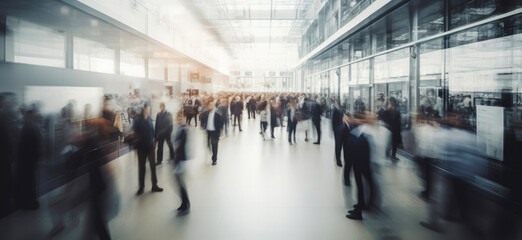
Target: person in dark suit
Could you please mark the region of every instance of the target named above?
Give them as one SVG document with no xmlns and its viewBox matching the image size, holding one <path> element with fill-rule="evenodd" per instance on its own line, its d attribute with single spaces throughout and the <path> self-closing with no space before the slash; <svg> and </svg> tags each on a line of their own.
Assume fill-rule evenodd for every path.
<svg viewBox="0 0 522 240">
<path fill-rule="evenodd" d="M 207 109 L 201 116 L 203 128 L 207 130 L 208 139 L 211 146 L 212 154 L 212 165 L 217 165 L 217 160 L 218 144 L 222 126 L 223 126 L 223 120 L 221 115 L 216 111 L 214 102 L 210 101 L 207 105 Z"/>
<path fill-rule="evenodd" d="M 370 164 L 370 147 L 368 137 L 365 133 L 366 121 L 364 112 L 355 114 L 354 121 L 356 127 L 348 135 L 346 139 L 347 144 L 344 146 L 349 148 L 348 149 L 349 156 L 348 157 L 352 159 L 355 179 L 357 188 L 357 204 L 354 205 L 354 209 L 349 211 L 348 212 L 347 218 L 355 220 L 362 220 L 362 210 L 366 210 L 370 208 L 370 206 L 375 206 L 375 196 L 374 192 L 375 188 L 374 181 L 371 173 Z M 369 201 L 367 204 L 365 201 L 363 178 L 368 182 L 369 190 Z"/>
<path fill-rule="evenodd" d="M 292 143 L 292 133 L 293 135 L 293 139 L 294 145 L 296 142 L 296 128 L 297 124 L 296 113 L 296 101 L 297 100 L 293 99 L 289 101 L 287 113 L 288 123 L 287 122 L 288 140 L 291 145 Z"/>
<path fill-rule="evenodd" d="M 185 163 L 188 159 L 187 154 L 187 143 L 188 131 L 187 127 L 184 123 L 183 116 L 179 111 L 176 117 L 176 121 L 178 122 L 179 126 L 175 134 L 174 141 L 175 145 L 174 166 L 175 167 L 174 171 L 175 177 L 179 190 L 179 194 L 182 202 L 178 209 L 178 216 L 187 215 L 190 208 L 190 203 L 185 183 L 183 177 L 185 169 Z"/>
<path fill-rule="evenodd" d="M 391 97 L 388 104 L 388 109 L 385 115 L 384 120 L 388 128 L 391 132 L 391 157 L 390 157 L 392 161 L 396 161 L 400 160 L 396 157 L 397 148 L 401 141 L 401 116 L 400 112 L 396 109 L 397 107 L 397 102 L 395 98 Z M 389 154 L 386 155 L 390 156 Z"/>
<path fill-rule="evenodd" d="M 236 95 L 236 100 L 233 104 L 233 108 L 231 108 L 233 116 L 234 116 L 234 126 L 236 126 L 236 120 L 237 120 L 240 132 L 242 131 L 241 126 L 241 116 L 243 109 L 243 103 L 238 95 L 237 97 Z"/>
<path fill-rule="evenodd" d="M 195 124 L 196 128 L 198 124 L 197 125 L 198 119 L 199 109 L 201 105 L 202 105 L 200 100 L 197 98 L 195 98 L 193 102 L 193 108 L 195 113 L 194 114 Z"/>
<path fill-rule="evenodd" d="M 318 101 L 319 101 L 319 97 L 316 96 L 315 101 L 311 101 L 311 112 L 312 122 L 317 132 L 318 136 L 317 141 L 313 143 L 315 144 L 320 144 L 321 136 L 321 118 L 322 110 L 321 106 Z"/>
<path fill-rule="evenodd" d="M 339 107 L 338 100 L 334 98 L 334 102 L 332 105 L 332 111 L 331 109 L 332 114 L 331 118 L 335 144 L 335 154 L 337 166 L 342 167 L 341 154 L 341 152 L 343 145 L 344 136 L 347 130 L 347 126 L 343 123 L 343 117 L 344 113 L 340 106 Z"/>
<path fill-rule="evenodd" d="M 247 108 L 248 112 L 248 117 L 250 120 L 251 116 L 254 120 L 255 118 L 256 104 L 256 100 L 254 96 L 250 96 L 252 97 L 249 99 Z"/>
<path fill-rule="evenodd" d="M 137 116 L 134 122 L 133 130 L 136 136 L 136 147 L 138 155 L 139 173 L 139 189 L 136 195 L 141 195 L 144 189 L 145 167 L 147 159 L 148 158 L 149 163 L 151 171 L 152 192 L 161 192 L 164 190 L 157 185 L 157 180 L 155 164 L 154 159 L 154 130 L 152 120 L 149 115 L 150 113 L 150 106 L 146 103 L 143 108 L 142 113 Z"/>
<path fill-rule="evenodd" d="M 157 164 L 161 164 L 163 157 L 163 147 L 165 140 L 169 148 L 170 154 L 170 159 L 173 159 L 174 154 L 174 150 L 171 141 L 171 136 L 173 129 L 173 121 L 171 113 L 166 111 L 164 103 L 160 103 L 160 111 L 161 112 L 157 113 L 155 126 L 156 140 L 158 144 L 157 149 Z"/>
<path fill-rule="evenodd" d="M 36 109 L 23 110 L 24 120 L 24 124 L 21 130 L 19 149 L 17 168 L 17 176 L 18 178 L 16 192 L 16 203 L 19 208 L 30 210 L 34 210 L 39 208 L 39 204 L 37 200 L 37 182 L 36 177 L 38 162 L 40 156 L 41 144 L 41 136 L 38 128 L 36 124 Z"/>
</svg>

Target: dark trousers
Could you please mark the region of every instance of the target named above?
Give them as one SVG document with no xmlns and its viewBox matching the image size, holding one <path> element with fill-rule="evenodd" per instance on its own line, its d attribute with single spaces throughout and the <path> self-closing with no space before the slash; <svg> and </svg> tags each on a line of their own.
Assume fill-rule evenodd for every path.
<svg viewBox="0 0 522 240">
<path fill-rule="evenodd" d="M 318 136 L 317 142 L 320 142 L 321 138 L 321 120 L 319 119 L 317 120 L 316 118 L 315 120 L 313 119 L 312 121 L 315 128 L 317 132 Z"/>
<path fill-rule="evenodd" d="M 255 119 L 255 110 L 254 109 L 250 109 L 249 107 L 248 112 L 248 116 L 249 120 L 251 117 Z"/>
<path fill-rule="evenodd" d="M 183 208 L 188 208 L 190 205 L 188 194 L 185 183 L 183 179 L 182 174 L 175 174 L 175 177 L 179 188 L 179 192 L 182 203 L 181 206 Z"/>
<path fill-rule="evenodd" d="M 425 189 L 424 188 L 424 193 L 427 198 L 429 198 L 432 190 L 433 174 L 433 168 L 434 170 L 433 164 L 433 160 L 434 159 L 421 157 L 419 160 L 420 168 L 422 172 L 421 173 L 422 177 L 424 181 L 424 185 Z"/>
<path fill-rule="evenodd" d="M 345 126 L 342 125 L 334 127 L 334 132 L 335 148 L 335 152 L 336 162 L 340 165 L 342 164 L 341 157 L 341 151 L 343 147 L 344 137 L 344 127 Z"/>
<path fill-rule="evenodd" d="M 296 135 L 296 130 L 297 122 L 295 121 L 289 121 L 287 125 L 288 131 L 288 141 L 291 142 L 292 136 L 293 133 L 293 138 L 295 143 Z"/>
<path fill-rule="evenodd" d="M 157 158 L 157 162 L 160 163 L 162 162 L 163 156 L 163 147 L 165 140 L 167 144 L 167 145 L 169 148 L 170 155 L 170 159 L 173 159 L 174 155 L 174 151 L 173 146 L 171 142 L 171 138 L 170 135 L 172 134 L 168 134 L 165 136 L 159 136 L 158 139 Z"/>
<path fill-rule="evenodd" d="M 265 133 L 266 130 L 268 125 L 268 122 L 261 122 L 261 132 L 264 133 Z"/>
<path fill-rule="evenodd" d="M 344 144 L 346 144 L 346 141 L 344 141 L 343 144 L 343 152 L 345 165 L 344 166 L 344 181 L 346 185 L 349 185 L 350 183 L 350 172 L 352 168 L 353 163 L 351 158 L 347 156 L 349 156 L 348 149 Z"/>
<path fill-rule="evenodd" d="M 353 160 L 354 177 L 356 182 L 357 190 L 357 197 L 358 203 L 356 204 L 360 209 L 365 208 L 369 206 L 375 206 L 375 188 L 376 188 L 370 168 L 370 161 L 362 161 L 358 159 Z M 368 203 L 365 202 L 364 187 L 363 179 L 367 181 L 369 189 L 369 199 Z"/>
<path fill-rule="evenodd" d="M 241 118 L 240 116 L 242 115 L 238 114 L 239 115 L 234 114 L 234 125 L 236 125 L 236 120 L 237 120 L 240 131 L 241 129 Z"/>
<path fill-rule="evenodd" d="M 212 161 L 215 162 L 217 161 L 218 147 L 219 138 L 216 133 L 215 131 L 207 131 L 208 137 L 208 142 L 212 151 Z"/>
<path fill-rule="evenodd" d="M 186 125 L 189 125 L 190 127 L 191 123 L 193 117 L 191 114 L 190 116 L 186 116 Z M 197 119 L 195 119 L 196 125 L 197 127 Z"/>
<path fill-rule="evenodd" d="M 274 138 L 275 138 L 274 135 L 274 128 L 275 128 L 274 124 L 272 124 L 270 125 L 271 129 L 270 128 L 271 132 L 271 137 Z"/>
<path fill-rule="evenodd" d="M 144 181 L 146 170 L 145 170 L 147 158 L 148 158 L 148 160 L 151 172 L 151 178 L 152 186 L 157 186 L 157 180 L 154 156 L 154 151 L 152 150 L 148 151 L 142 150 L 138 150 L 138 154 L 139 174 L 139 188 L 142 189 L 144 188 Z"/>
<path fill-rule="evenodd" d="M 196 111 L 195 115 L 194 113 L 195 126 L 197 127 L 198 123 L 198 112 Z"/>
</svg>

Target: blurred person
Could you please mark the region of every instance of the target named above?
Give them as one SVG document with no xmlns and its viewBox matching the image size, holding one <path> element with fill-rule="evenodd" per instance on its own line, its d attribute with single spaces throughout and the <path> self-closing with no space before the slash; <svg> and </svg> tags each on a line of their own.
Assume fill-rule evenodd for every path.
<svg viewBox="0 0 522 240">
<path fill-rule="evenodd" d="M 340 132 L 342 135 L 342 140 L 343 145 L 342 146 L 344 161 L 343 177 L 345 186 L 351 186 L 350 177 L 350 173 L 352 169 L 353 165 L 352 153 L 351 150 L 353 143 L 348 141 L 349 137 L 351 139 L 350 131 L 355 128 L 355 124 L 352 115 L 349 113 L 345 113 L 342 117 L 343 124 L 344 128 L 344 132 Z"/>
<path fill-rule="evenodd" d="M 343 147 L 344 134 L 345 135 L 347 130 L 347 126 L 343 123 L 343 117 L 344 113 L 336 98 L 334 101 L 332 105 L 331 116 L 332 126 L 334 135 L 335 147 L 335 157 L 337 166 L 342 167 L 341 155 L 341 151 Z"/>
<path fill-rule="evenodd" d="M 190 126 L 193 119 L 193 117 L 197 127 L 197 118 L 195 118 L 196 114 L 196 112 L 193 105 L 192 104 L 192 100 L 189 99 L 183 108 L 183 113 L 186 119 L 186 123 L 185 124 Z"/>
<path fill-rule="evenodd" d="M 9 214 L 12 210 L 12 203 L 13 177 L 11 164 L 14 154 L 13 150 L 15 137 L 13 132 L 16 128 L 14 122 L 13 116 L 10 112 L 10 108 L 7 97 L 3 95 L 0 95 L 0 218 Z"/>
<path fill-rule="evenodd" d="M 187 146 L 188 130 L 184 122 L 181 112 L 177 113 L 176 120 L 179 125 L 174 136 L 174 143 L 175 147 L 174 154 L 174 174 L 179 190 L 179 194 L 182 202 L 178 209 L 178 215 L 181 216 L 188 214 L 190 207 L 190 203 L 186 186 L 184 179 L 185 165 L 187 159 L 188 161 L 187 152 L 188 149 Z"/>
<path fill-rule="evenodd" d="M 396 109 L 397 105 L 396 99 L 391 96 L 388 104 L 388 108 L 386 112 L 383 120 L 387 125 L 388 128 L 391 132 L 391 157 L 389 153 L 390 150 L 387 150 L 388 154 L 386 155 L 389 156 L 392 161 L 397 161 L 400 159 L 396 157 L 397 148 L 401 141 L 401 113 Z"/>
<path fill-rule="evenodd" d="M 274 133 L 274 129 L 277 127 L 279 127 L 278 118 L 277 112 L 278 106 L 277 102 L 272 98 L 270 102 L 269 110 L 270 116 L 270 128 L 271 138 L 274 139 L 275 139 Z"/>
<path fill-rule="evenodd" d="M 287 116 L 288 122 L 287 121 L 288 140 L 291 145 L 292 143 L 292 139 L 294 144 L 296 143 L 296 129 L 297 125 L 296 112 L 296 102 L 293 98 L 288 104 Z M 293 138 L 292 138 L 292 134 L 293 134 Z"/>
<path fill-rule="evenodd" d="M 355 126 L 346 139 L 349 156 L 353 162 L 354 175 L 357 188 L 357 202 L 352 210 L 348 211 L 347 218 L 355 220 L 362 220 L 362 210 L 367 210 L 376 206 L 375 185 L 371 170 L 370 161 L 371 155 L 369 139 L 371 137 L 366 134 L 367 120 L 364 112 L 355 114 L 353 122 Z M 367 181 L 369 188 L 369 200 L 367 204 L 365 200 L 363 179 Z"/>
<path fill-rule="evenodd" d="M 200 106 L 201 108 L 202 104 L 200 100 L 197 96 L 194 96 L 193 99 L 193 107 L 194 111 L 195 127 L 199 126 L 198 125 L 197 123 L 198 121 L 198 115 L 200 111 Z"/>
<path fill-rule="evenodd" d="M 172 114 L 165 109 L 165 103 L 160 103 L 160 112 L 158 112 L 156 116 L 155 129 L 155 138 L 157 142 L 157 164 L 161 164 L 163 159 L 163 147 L 165 140 L 170 152 L 170 158 L 172 161 L 174 154 L 174 150 L 171 141 L 171 137 L 173 129 L 173 123 Z"/>
<path fill-rule="evenodd" d="M 164 190 L 157 185 L 156 167 L 154 160 L 154 130 L 152 120 L 149 115 L 150 115 L 150 106 L 146 103 L 143 108 L 142 113 L 135 119 L 133 128 L 136 135 L 137 140 L 136 145 L 138 155 L 139 173 L 139 189 L 136 195 L 142 195 L 144 190 L 145 166 L 148 158 L 148 160 L 151 172 L 152 192 L 161 192 Z"/>
<path fill-rule="evenodd" d="M 247 109 L 248 111 L 248 118 L 253 117 L 251 118 L 255 119 L 256 113 L 256 98 L 253 96 L 252 95 L 248 101 Z"/>
<path fill-rule="evenodd" d="M 305 140 L 307 143 L 308 139 L 308 131 L 310 128 L 309 124 L 310 114 L 309 104 L 308 102 L 305 94 L 302 94 L 299 99 L 297 111 L 297 119 L 299 124 L 297 125 L 301 125 L 305 132 Z"/>
<path fill-rule="evenodd" d="M 366 107 L 364 102 L 362 101 L 361 96 L 357 96 L 355 99 L 354 104 L 354 113 L 362 112 L 366 111 Z"/>
<path fill-rule="evenodd" d="M 320 98 L 316 96 L 315 101 L 311 101 L 311 116 L 312 122 L 317 133 L 318 137 L 316 142 L 313 143 L 315 144 L 320 144 L 321 138 L 321 119 L 322 111 L 320 103 Z"/>
<path fill-rule="evenodd" d="M 17 179 L 18 177 L 16 192 L 16 202 L 19 208 L 30 210 L 35 210 L 39 208 L 39 204 L 37 200 L 37 167 L 41 152 L 41 135 L 37 125 L 37 109 L 31 107 L 27 109 L 23 109 L 22 113 L 24 117 L 24 123 L 20 135 L 20 140 L 17 167 Z"/>
<path fill-rule="evenodd" d="M 266 140 L 265 133 L 268 126 L 268 113 L 267 106 L 266 102 L 263 102 L 259 107 L 260 110 L 259 115 L 261 125 L 261 129 L 263 140 Z"/>
<path fill-rule="evenodd" d="M 239 130 L 240 132 L 242 131 L 241 126 L 241 117 L 243 109 L 243 103 L 241 100 L 240 96 L 236 96 L 235 101 L 232 106 L 233 106 L 231 109 L 233 117 L 234 117 L 234 125 L 232 126 L 236 126 L 236 119 L 237 121 L 237 125 L 239 126 Z"/>
<path fill-rule="evenodd" d="M 221 114 L 223 121 L 223 130 L 225 135 L 228 136 L 229 120 L 229 108 L 228 103 L 226 99 L 221 99 L 221 100 L 218 106 L 218 113 Z"/>
<path fill-rule="evenodd" d="M 221 115 L 216 111 L 214 102 L 211 101 L 207 103 L 206 111 L 201 114 L 202 124 L 203 128 L 207 130 L 208 139 L 212 152 L 212 165 L 216 165 L 217 163 L 218 146 L 220 134 L 221 134 L 221 129 L 223 125 L 223 120 Z"/>
</svg>

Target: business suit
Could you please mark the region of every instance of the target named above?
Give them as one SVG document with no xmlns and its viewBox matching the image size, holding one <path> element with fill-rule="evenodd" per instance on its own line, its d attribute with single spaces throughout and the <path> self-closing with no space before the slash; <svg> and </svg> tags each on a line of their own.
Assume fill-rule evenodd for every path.
<svg viewBox="0 0 522 240">
<path fill-rule="evenodd" d="M 391 142 L 392 146 L 391 153 L 391 158 L 394 160 L 398 160 L 396 157 L 397 148 L 401 141 L 401 115 L 399 111 L 394 108 L 390 109 L 388 109 L 385 114 L 384 120 L 387 125 L 388 128 L 391 132 L 391 138 L 392 136 Z"/>
<path fill-rule="evenodd" d="M 339 106 L 332 106 L 332 120 L 331 118 L 334 136 L 335 146 L 335 152 L 336 162 L 339 167 L 342 167 L 341 155 L 341 151 L 343 147 L 343 143 L 344 137 L 348 130 L 347 126 L 343 123 L 343 113 Z"/>
<path fill-rule="evenodd" d="M 320 104 L 316 102 L 312 102 L 311 109 L 312 118 L 312 122 L 317 132 L 318 136 L 317 140 L 315 143 L 319 144 L 321 140 L 321 114 L 322 112 Z"/>
<path fill-rule="evenodd" d="M 293 133 L 294 144 L 296 141 L 296 135 L 295 137 L 296 131 L 297 122 L 296 117 L 296 110 L 291 108 L 288 108 L 287 113 L 288 122 L 287 124 L 288 136 L 288 140 L 291 144 L 292 142 L 292 135 Z"/>
<path fill-rule="evenodd" d="M 201 117 L 202 121 L 202 124 L 203 128 L 207 130 L 208 140 L 211 146 L 212 154 L 212 161 L 214 166 L 217 162 L 217 157 L 219 137 L 220 137 L 221 131 L 223 124 L 223 120 L 221 115 L 214 109 L 214 110 L 204 112 Z M 213 121 L 214 125 L 213 126 L 209 125 L 209 121 Z M 212 114 L 211 112 L 214 111 L 214 113 Z M 213 115 L 213 119 L 212 118 L 211 120 L 212 116 Z"/>
<path fill-rule="evenodd" d="M 186 125 L 181 125 L 178 129 L 175 134 L 174 140 L 176 148 L 175 149 L 174 161 L 175 171 L 175 176 L 179 188 L 179 192 L 182 203 L 178 210 L 180 211 L 184 211 L 190 208 L 190 203 L 185 183 L 183 177 L 184 167 L 184 163 L 188 158 L 186 152 L 186 146 L 188 131 Z"/>
<path fill-rule="evenodd" d="M 367 135 L 364 133 L 363 126 L 360 126 L 355 129 L 353 129 L 346 139 L 347 144 L 344 146 L 348 148 L 348 157 L 352 158 L 355 179 L 357 188 L 357 203 L 355 206 L 356 213 L 360 214 L 360 211 L 367 209 L 370 205 L 375 206 L 375 185 L 370 168 L 370 147 Z M 369 190 L 369 202 L 365 203 L 363 177 L 368 182 Z"/>
<path fill-rule="evenodd" d="M 138 153 L 139 175 L 139 189 L 142 191 L 144 187 L 145 169 L 146 162 L 148 157 L 148 159 L 151 172 L 151 180 L 153 187 L 157 187 L 157 180 L 153 149 L 154 147 L 154 130 L 151 117 L 144 118 L 143 114 L 141 114 L 135 119 L 133 128 L 136 135 L 136 148 Z"/>
<path fill-rule="evenodd" d="M 155 136 L 158 142 L 157 151 L 157 164 L 161 164 L 163 157 L 163 147 L 165 140 L 169 148 L 170 154 L 170 159 L 173 159 L 174 154 L 174 150 L 171 141 L 171 136 L 173 129 L 172 115 L 165 110 L 163 112 L 159 112 L 156 117 L 155 130 L 156 135 Z"/>
<path fill-rule="evenodd" d="M 242 101 L 237 101 L 233 103 L 232 113 L 234 117 L 234 127 L 236 124 L 236 120 L 237 120 L 240 132 L 241 130 L 242 132 L 241 125 L 241 116 L 243 109 L 243 105 Z"/>
</svg>

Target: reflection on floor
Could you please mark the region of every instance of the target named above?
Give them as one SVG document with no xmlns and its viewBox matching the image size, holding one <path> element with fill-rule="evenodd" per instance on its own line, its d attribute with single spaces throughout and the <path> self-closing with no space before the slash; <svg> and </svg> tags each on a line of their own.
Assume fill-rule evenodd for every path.
<svg viewBox="0 0 522 240">
<path fill-rule="evenodd" d="M 192 208 L 188 216 L 176 217 L 176 209 L 180 203 L 172 175 L 172 162 L 167 162 L 157 167 L 160 186 L 165 188 L 164 193 L 150 193 L 150 172 L 146 175 L 146 193 L 139 197 L 134 196 L 138 185 L 137 157 L 135 153 L 129 153 L 109 163 L 109 167 L 113 170 L 119 201 L 117 216 L 109 222 L 110 233 L 114 239 L 438 239 L 444 236 L 422 228 L 418 223 L 427 217 L 428 206 L 416 196 L 421 188 L 412 162 L 405 159 L 396 164 L 383 160 L 376 174 L 382 195 L 382 212 L 364 213 L 364 221 L 352 221 L 344 216 L 354 203 L 355 187 L 345 187 L 342 183 L 342 168 L 336 167 L 334 160 L 332 135 L 324 119 L 323 124 L 323 140 L 321 146 L 304 141 L 304 132 L 298 132 L 297 145 L 288 145 L 286 129 L 277 128 L 274 141 L 263 141 L 259 133 L 259 120 L 243 119 L 243 132 L 231 128 L 228 137 L 222 137 L 219 146 L 218 164 L 212 167 L 204 132 L 198 128 L 191 127 L 191 153 L 193 159 L 188 162 L 186 179 Z M 35 212 L 18 211 L 0 221 L 0 230 L 3 239 L 41 239 L 46 237 L 53 226 L 51 215 L 46 206 L 55 193 L 51 192 L 41 198 L 41 209 Z M 83 218 L 71 211 L 64 217 L 66 228 L 54 237 L 58 239 L 78 239 L 82 237 Z"/>
</svg>

